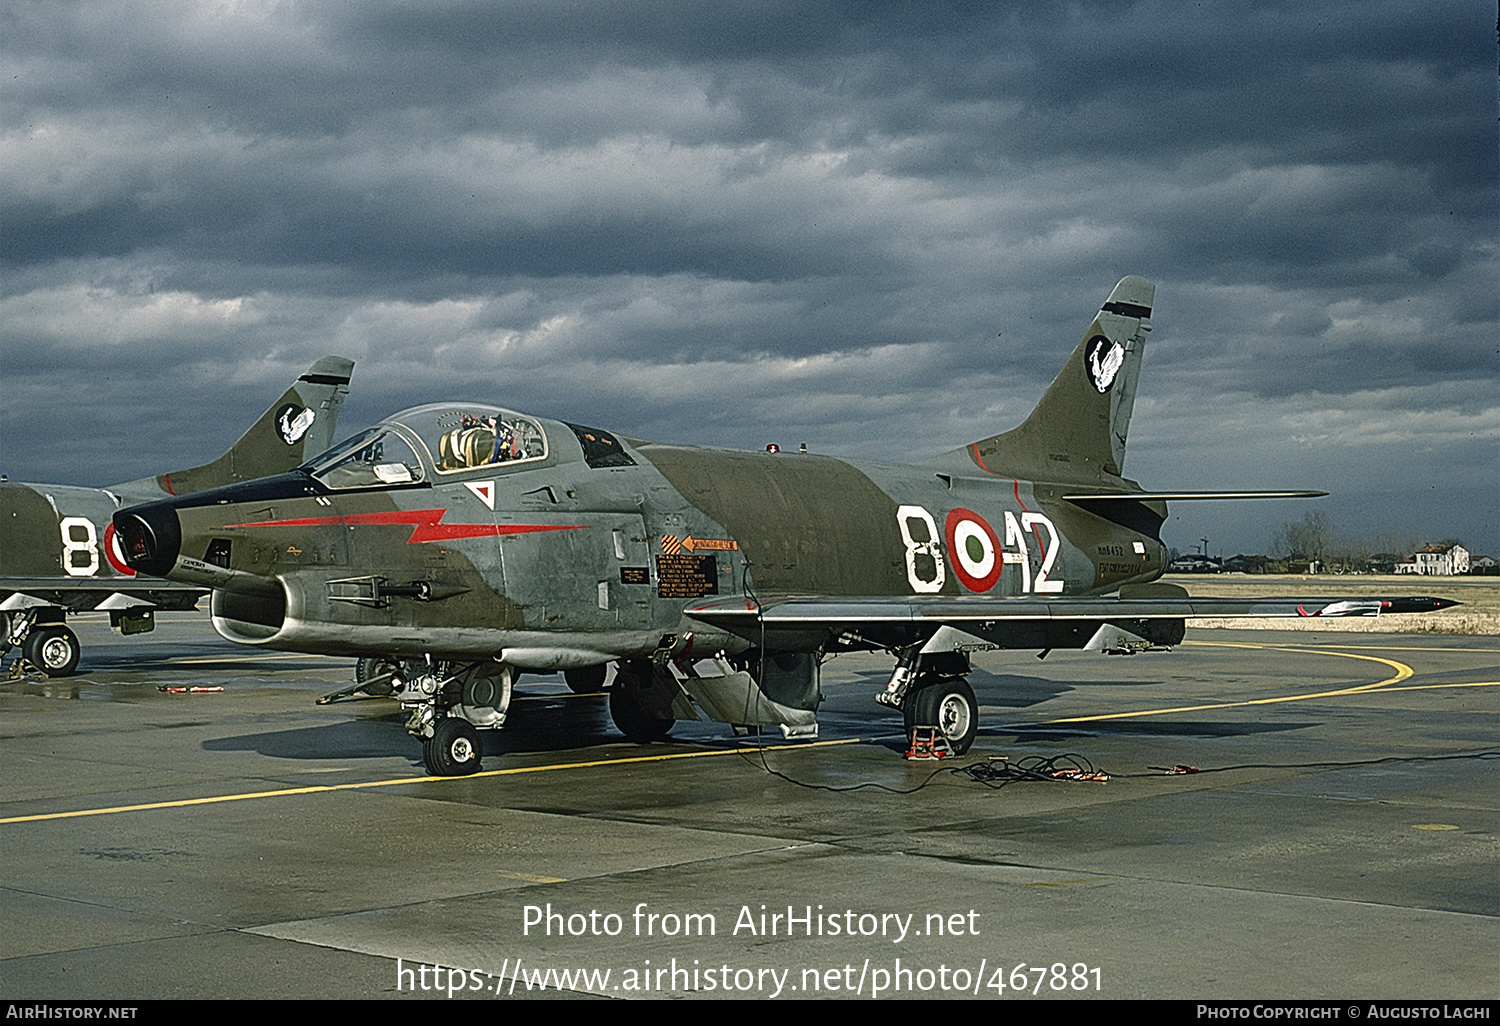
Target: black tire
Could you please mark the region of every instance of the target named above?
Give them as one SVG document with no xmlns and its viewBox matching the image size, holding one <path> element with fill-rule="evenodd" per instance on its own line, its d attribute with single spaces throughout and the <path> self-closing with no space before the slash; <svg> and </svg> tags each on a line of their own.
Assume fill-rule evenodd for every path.
<svg viewBox="0 0 1500 1026">
<path fill-rule="evenodd" d="M 966 754 L 976 737 L 979 719 L 979 710 L 976 698 L 968 682 L 961 678 L 949 678 L 924 686 L 907 695 L 903 710 L 908 738 L 917 726 L 937 727 L 946 739 L 950 750 L 957 755 Z"/>
<path fill-rule="evenodd" d="M 472 774 L 480 770 L 482 750 L 479 732 L 467 721 L 455 716 L 448 716 L 437 723 L 433 736 L 424 742 L 424 761 L 429 772 L 435 776 L 455 776 Z"/>
<path fill-rule="evenodd" d="M 602 664 L 597 666 L 569 669 L 562 671 L 565 681 L 570 690 L 577 694 L 593 694 L 603 691 L 608 672 L 608 664 Z"/>
<path fill-rule="evenodd" d="M 399 665 L 389 660 L 377 657 L 365 657 L 357 660 L 355 673 L 356 681 L 362 684 L 366 681 L 399 670 Z M 395 690 L 393 679 L 388 679 L 361 689 L 370 696 L 391 696 Z"/>
<path fill-rule="evenodd" d="M 660 718 L 647 711 L 634 693 L 635 689 L 622 685 L 618 677 L 616 685 L 609 690 L 609 704 L 611 716 L 615 725 L 627 739 L 637 743 L 648 743 L 665 739 L 676 722 L 673 717 Z"/>
<path fill-rule="evenodd" d="M 72 674 L 76 669 L 80 656 L 80 644 L 75 634 L 67 626 L 49 625 L 32 629 L 23 645 L 23 657 L 49 677 L 64 677 Z"/>
</svg>

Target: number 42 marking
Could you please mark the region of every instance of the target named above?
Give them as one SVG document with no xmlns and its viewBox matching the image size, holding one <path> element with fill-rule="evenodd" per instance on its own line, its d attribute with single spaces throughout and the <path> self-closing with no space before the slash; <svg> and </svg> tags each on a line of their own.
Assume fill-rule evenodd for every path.
<svg viewBox="0 0 1500 1026">
<path fill-rule="evenodd" d="M 1063 592 L 1064 581 L 1048 580 L 1058 554 L 1057 532 L 1051 521 L 1043 513 L 1023 512 L 1018 519 L 1010 510 L 1004 513 L 1004 541 L 999 554 L 989 550 L 997 534 L 983 518 L 969 510 L 963 510 L 959 523 L 976 525 L 949 541 L 975 547 L 970 551 L 949 554 L 967 571 L 957 575 L 968 590 L 985 590 L 969 583 L 990 575 L 972 572 L 988 566 L 997 555 L 1005 565 L 1016 564 L 1022 569 L 1022 593 L 1046 594 Z M 897 511 L 898 524 L 904 545 L 908 582 L 916 593 L 938 593 L 946 582 L 946 564 L 941 535 L 930 512 L 920 505 L 901 505 Z M 1042 553 L 1042 562 L 1033 579 L 1027 534 L 1039 527 L 1047 532 L 1045 542 L 1038 538 Z"/>
</svg>

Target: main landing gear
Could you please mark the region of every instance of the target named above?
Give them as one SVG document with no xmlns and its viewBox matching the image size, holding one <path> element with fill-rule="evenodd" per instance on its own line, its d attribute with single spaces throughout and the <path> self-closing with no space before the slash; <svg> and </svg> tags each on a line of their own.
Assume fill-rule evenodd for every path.
<svg viewBox="0 0 1500 1026">
<path fill-rule="evenodd" d="M 951 755 L 964 755 L 976 738 L 979 720 L 979 707 L 973 691 L 965 677 L 970 668 L 967 656 L 959 652 L 938 653 L 924 657 L 915 649 L 910 649 L 900 658 L 885 691 L 876 695 L 875 701 L 901 709 L 908 740 L 912 739 L 919 728 L 931 728 L 944 740 Z"/>
<path fill-rule="evenodd" d="M 23 662 L 40 671 L 48 677 L 65 677 L 74 673 L 79 662 L 81 647 L 76 634 L 62 622 L 36 622 L 36 610 L 27 609 L 10 614 L 0 614 L 0 656 L 13 647 L 20 646 L 21 660 L 11 664 L 11 677 L 18 677 L 27 671 Z"/>
<path fill-rule="evenodd" d="M 594 694 L 604 691 L 609 681 L 610 664 L 601 664 L 596 666 L 567 669 L 563 671 L 564 680 L 570 691 L 576 694 Z"/>
<path fill-rule="evenodd" d="M 957 756 L 968 752 L 976 736 L 979 718 L 977 700 L 967 680 L 958 677 L 932 682 L 908 693 L 903 708 L 905 727 L 909 740 L 917 728 L 926 726 L 935 727 L 938 734 L 946 740 L 950 751 Z"/>
<path fill-rule="evenodd" d="M 676 722 L 671 709 L 679 688 L 669 679 L 656 674 L 650 661 L 638 660 L 620 664 L 608 693 L 611 717 L 615 725 L 627 739 L 642 744 L 665 739 Z"/>
</svg>

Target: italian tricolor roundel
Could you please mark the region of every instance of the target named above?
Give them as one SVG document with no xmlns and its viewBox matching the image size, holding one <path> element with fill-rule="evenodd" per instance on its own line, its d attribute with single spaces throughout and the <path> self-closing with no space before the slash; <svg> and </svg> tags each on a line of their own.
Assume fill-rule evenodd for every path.
<svg viewBox="0 0 1500 1026">
<path fill-rule="evenodd" d="M 998 582 L 1003 566 L 1000 540 L 991 526 L 978 514 L 966 508 L 955 508 L 946 516 L 945 535 L 952 564 L 962 584 L 973 592 L 987 592 Z"/>
<path fill-rule="evenodd" d="M 124 554 L 113 523 L 106 524 L 104 536 L 103 552 L 110 565 L 119 573 L 126 576 L 136 576 L 136 572 L 124 563 Z"/>
</svg>

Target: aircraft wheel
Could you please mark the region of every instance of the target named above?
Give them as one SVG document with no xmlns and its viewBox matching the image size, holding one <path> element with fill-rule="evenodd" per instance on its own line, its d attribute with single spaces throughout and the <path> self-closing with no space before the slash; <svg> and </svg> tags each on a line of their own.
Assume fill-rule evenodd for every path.
<svg viewBox="0 0 1500 1026">
<path fill-rule="evenodd" d="M 390 660 L 377 657 L 364 657 L 357 661 L 355 671 L 356 681 L 362 684 L 366 681 L 399 670 L 398 664 Z M 362 688 L 366 694 L 374 696 L 389 696 L 395 692 L 394 679 L 388 679 L 369 687 Z"/>
<path fill-rule="evenodd" d="M 647 711 L 630 688 L 617 685 L 609 690 L 609 704 L 611 716 L 615 725 L 627 739 L 639 743 L 646 743 L 665 739 L 675 723 L 675 719 L 670 717 L 660 718 Z"/>
<path fill-rule="evenodd" d="M 80 644 L 75 634 L 67 626 L 47 626 L 31 630 L 23 646 L 23 654 L 25 659 L 40 669 L 49 677 L 61 677 L 71 675 L 76 669 L 80 655 Z"/>
<path fill-rule="evenodd" d="M 438 721 L 433 736 L 424 742 L 424 761 L 429 772 L 435 776 L 454 776 L 472 774 L 480 769 L 482 746 L 478 731 L 467 721 L 455 716 L 450 716 Z"/>
<path fill-rule="evenodd" d="M 903 709 L 908 737 L 916 726 L 936 726 L 944 736 L 952 752 L 961 756 L 969 750 L 977 733 L 979 714 L 977 700 L 968 682 L 961 678 L 949 678 L 920 688 L 908 696 Z"/>
<path fill-rule="evenodd" d="M 571 691 L 578 694 L 590 694 L 600 692 L 604 688 L 608 674 L 608 664 L 602 664 L 598 666 L 568 669 L 563 671 L 565 682 Z"/>
<path fill-rule="evenodd" d="M 457 706 L 459 717 L 477 727 L 496 730 L 504 724 L 512 696 L 513 674 L 511 668 L 502 664 L 488 663 L 467 673 L 464 678 L 461 699 Z"/>
</svg>

